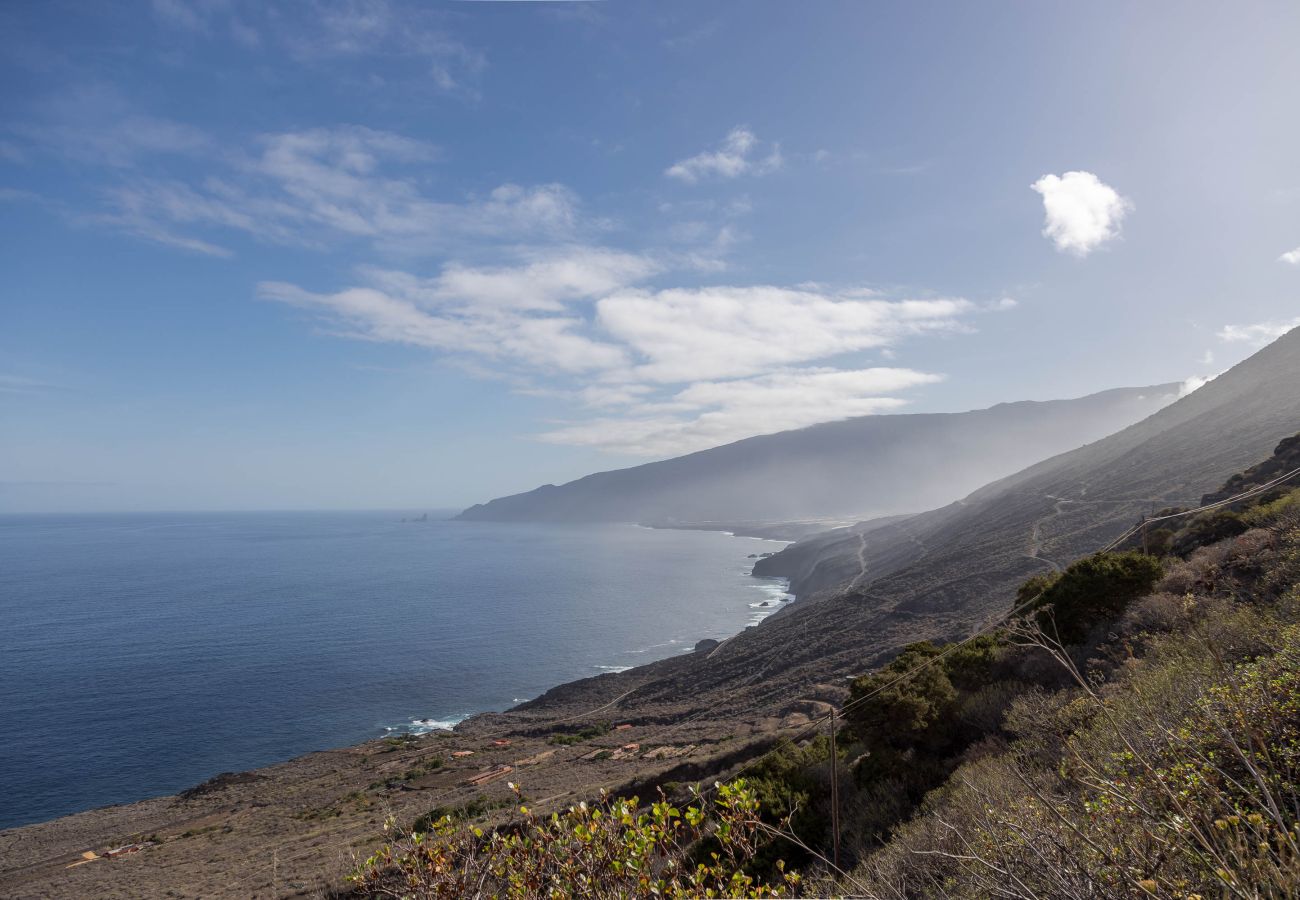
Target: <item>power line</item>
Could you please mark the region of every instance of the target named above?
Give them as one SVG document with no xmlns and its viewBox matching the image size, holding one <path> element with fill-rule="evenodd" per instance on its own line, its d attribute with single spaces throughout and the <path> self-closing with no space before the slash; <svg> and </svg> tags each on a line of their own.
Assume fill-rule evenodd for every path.
<svg viewBox="0 0 1300 900">
<path fill-rule="evenodd" d="M 1149 525 L 1154 522 L 1163 521 L 1210 510 L 1234 503 L 1266 491 L 1300 474 L 1300 467 L 1283 475 L 1234 496 L 1218 501 L 1191 509 L 1183 510 L 1157 517 L 1146 518 L 1144 523 L 1140 523 L 1124 533 L 1107 545 L 1101 552 L 1107 552 L 1138 532 L 1144 524 Z"/>
<path fill-rule="evenodd" d="M 947 645 L 943 650 L 914 667 L 841 708 L 840 715 L 920 673 L 1028 609 L 1044 595 L 1044 590 L 1018 604 L 1009 611 L 960 641 Z M 1213 509 L 1257 495 L 1300 474 L 1300 467 L 1261 485 L 1257 486 L 1232 497 L 1196 508 L 1177 512 L 1146 521 L 1164 521 Z M 738 778 L 758 765 L 770 756 L 799 740 L 807 733 L 828 721 L 833 712 L 812 721 L 797 733 L 759 756 L 731 775 L 732 779 Z M 1098 552 L 1107 552 L 1140 529 L 1141 525 L 1127 532 Z M 701 798 L 717 787 L 716 783 L 700 793 Z"/>
</svg>

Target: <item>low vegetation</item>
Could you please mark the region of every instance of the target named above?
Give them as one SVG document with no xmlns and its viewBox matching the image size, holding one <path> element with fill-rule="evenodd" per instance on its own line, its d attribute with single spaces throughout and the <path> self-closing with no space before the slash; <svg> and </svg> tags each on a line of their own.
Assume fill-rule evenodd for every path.
<svg viewBox="0 0 1300 900">
<path fill-rule="evenodd" d="M 383 750 L 380 752 L 389 753 L 412 747 L 418 745 L 419 739 L 416 735 L 408 733 L 401 733 L 401 734 L 390 736 L 383 739 Z"/>
<path fill-rule="evenodd" d="M 525 805 L 519 806 L 520 821 L 489 833 L 446 816 L 421 829 L 400 833 L 361 865 L 351 878 L 361 891 L 370 895 L 424 898 L 501 897 L 505 898 L 654 896 L 659 897 L 776 897 L 788 895 L 799 885 L 800 877 L 777 866 L 779 876 L 771 880 L 758 879 L 744 870 L 768 831 L 758 814 L 759 803 L 744 781 L 718 786 L 712 799 L 678 807 L 663 798 L 643 808 L 636 798 L 607 798 L 590 805 L 583 803 L 547 817 L 538 817 Z"/>
<path fill-rule="evenodd" d="M 560 746 L 568 746 L 587 741 L 607 734 L 611 729 L 610 723 L 601 723 L 585 727 L 577 731 L 560 733 L 550 736 L 549 743 Z"/>
<path fill-rule="evenodd" d="M 838 745 L 840 864 L 833 865 L 830 745 L 823 733 L 784 747 L 747 769 L 745 781 L 721 786 L 712 802 L 682 806 L 609 798 L 540 820 L 526 810 L 488 834 L 448 811 L 398 836 L 357 871 L 356 885 L 363 893 L 423 897 L 458 896 L 472 888 L 494 896 L 771 896 L 799 893 L 897 898 L 1255 898 L 1300 896 L 1300 490 L 1282 486 L 1229 506 L 1181 519 L 1147 535 L 1149 554 L 1135 542 L 1025 583 L 1015 600 L 1017 616 L 998 630 L 955 645 L 908 645 L 888 666 L 853 681 Z M 1228 482 L 1238 488 L 1267 481 L 1286 460 L 1262 465 Z M 1300 455 L 1300 440 L 1278 448 Z"/>
<path fill-rule="evenodd" d="M 1282 489 L 1193 519 L 1168 532 L 1163 560 L 1130 551 L 1098 555 L 1024 587 L 1019 602 L 1031 601 L 1032 614 L 862 704 L 852 721 L 867 757 L 854 768 L 856 778 L 878 786 L 897 780 L 914 804 L 859 847 L 865 850 L 847 875 L 829 875 L 825 890 L 883 897 L 1202 897 L 1291 897 L 1300 889 L 1300 491 Z M 903 671 L 939 649 L 915 646 L 893 665 Z M 864 697 L 889 678 L 882 672 L 858 683 L 854 692 Z M 892 818 L 882 804 L 876 822 Z M 1224 529 L 1224 516 L 1243 526 Z"/>
</svg>

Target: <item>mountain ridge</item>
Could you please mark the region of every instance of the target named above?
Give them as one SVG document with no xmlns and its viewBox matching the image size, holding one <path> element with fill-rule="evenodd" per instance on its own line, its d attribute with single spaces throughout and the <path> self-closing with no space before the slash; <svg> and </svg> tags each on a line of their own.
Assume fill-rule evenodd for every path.
<svg viewBox="0 0 1300 900">
<path fill-rule="evenodd" d="M 858 417 L 750 438 L 666 460 L 591 474 L 559 486 L 550 484 L 469 507 L 457 517 L 466 520 L 569 522 L 623 522 L 668 526 L 706 522 L 777 522 L 911 513 L 942 504 L 1037 461 L 1104 436 L 1141 419 L 1177 399 L 1178 383 L 1113 389 L 1064 400 L 1010 402 L 959 413 L 909 413 Z"/>
<path fill-rule="evenodd" d="M 958 640 L 1005 616 L 1024 580 L 1096 551 L 1124 533 L 1153 502 L 1167 504 L 1212 493 L 1229 475 L 1260 463 L 1283 438 L 1300 431 L 1300 332 L 1295 330 L 1196 392 L 1119 433 L 1032 465 L 949 504 L 902 520 L 866 522 L 833 536 L 839 543 L 800 542 L 760 566 L 790 565 L 812 546 L 824 582 L 755 628 L 649 665 L 563 684 L 506 712 L 475 715 L 448 734 L 386 740 L 313 754 L 240 776 L 222 776 L 188 794 L 81 813 L 59 820 L 0 833 L 0 893 L 31 897 L 132 896 L 169 890 L 199 897 L 278 893 L 274 884 L 293 883 L 295 896 L 331 895 L 347 872 L 359 843 L 377 833 L 384 814 L 409 823 L 449 795 L 510 806 L 516 801 L 503 777 L 486 785 L 481 778 L 516 767 L 539 808 L 590 798 L 593 781 L 618 794 L 651 795 L 657 786 L 722 778 L 802 729 L 830 703 L 844 708 L 854 676 L 878 668 L 914 640 Z M 128 838 L 144 849 L 126 881 L 118 862 L 85 863 L 86 848 L 118 847 Z M 231 862 L 240 855 L 255 855 L 263 864 L 244 868 L 232 884 Z M 618 747 L 656 748 L 630 759 Z"/>
<path fill-rule="evenodd" d="M 1215 490 L 1226 476 L 1269 456 L 1279 440 L 1300 430 L 1300 332 L 1297 328 L 1196 391 L 1118 433 L 1051 458 L 978 489 L 961 500 L 857 535 L 855 526 L 795 544 L 755 565 L 756 574 L 798 577 L 791 567 L 802 564 L 815 576 L 796 586 L 800 600 L 709 653 L 661 670 L 618 674 L 599 685 L 565 685 L 563 693 L 528 704 L 530 713 L 582 698 L 612 697 L 631 689 L 618 708 L 650 710 L 689 698 L 715 715 L 744 715 L 744 711 L 790 699 L 845 672 L 868 671 L 914 640 L 957 640 L 1005 611 L 1020 583 L 1102 547 L 1136 522 L 1154 504 L 1165 506 Z M 812 559 L 800 557 L 819 541 L 830 541 Z"/>
</svg>

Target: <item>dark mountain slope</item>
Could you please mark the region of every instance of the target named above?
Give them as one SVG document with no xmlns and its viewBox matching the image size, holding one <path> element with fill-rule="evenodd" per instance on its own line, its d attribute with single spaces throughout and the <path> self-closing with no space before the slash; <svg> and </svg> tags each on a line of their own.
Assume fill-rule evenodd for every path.
<svg viewBox="0 0 1300 900">
<path fill-rule="evenodd" d="M 653 524 L 771 522 L 913 512 L 951 501 L 981 485 L 1049 456 L 1112 433 L 1162 408 L 1176 396 L 1177 384 L 1111 390 L 1072 400 L 1008 403 L 969 413 L 867 416 L 754 438 L 664 461 L 591 475 L 561 486 L 550 485 L 469 508 L 459 518 L 482 520 L 570 521 L 614 521 Z"/>
<path fill-rule="evenodd" d="M 1185 504 L 1218 487 L 1226 476 L 1268 456 L 1280 439 L 1300 429 L 1300 333 L 1297 329 L 1196 392 L 1118 434 L 1038 464 L 984 488 L 955 504 L 868 531 L 863 537 L 845 531 L 798 544 L 760 563 L 759 573 L 792 575 L 801 579 L 802 600 L 774 617 L 661 676 L 635 669 L 598 686 L 611 697 L 636 686 L 618 707 L 645 710 L 689 700 L 716 715 L 738 715 L 797 698 L 813 685 L 876 666 L 903 644 L 925 638 L 945 640 L 962 636 L 1008 609 L 1017 587 L 1031 575 L 1058 567 L 1115 539 L 1150 508 Z"/>
</svg>

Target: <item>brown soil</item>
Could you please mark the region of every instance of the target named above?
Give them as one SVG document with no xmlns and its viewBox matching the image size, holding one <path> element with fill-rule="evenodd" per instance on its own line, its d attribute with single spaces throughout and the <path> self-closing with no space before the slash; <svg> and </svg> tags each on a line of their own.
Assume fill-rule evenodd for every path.
<svg viewBox="0 0 1300 900">
<path fill-rule="evenodd" d="M 1144 510 L 1215 489 L 1227 475 L 1268 456 L 1278 441 L 1300 428 L 1300 332 L 1299 328 L 1226 374 L 1138 425 L 984 488 L 957 504 L 873 529 L 865 541 L 854 528 L 806 541 L 760 563 L 769 574 L 785 573 L 802 583 L 799 601 L 731 639 L 645 667 L 562 685 L 508 713 L 479 716 L 450 733 L 401 742 L 381 741 L 307 756 L 253 773 L 220 777 L 180 796 L 97 810 L 0 833 L 0 896 L 13 898 L 319 896 L 343 885 L 343 875 L 383 839 L 383 822 L 391 816 L 404 826 L 437 807 L 457 807 L 482 797 L 496 817 L 508 815 L 511 779 L 523 785 L 532 807 L 545 811 L 608 790 L 649 796 L 656 784 L 711 779 L 774 745 L 847 695 L 848 678 L 873 668 L 912 640 L 957 638 L 1006 614 L 1019 583 L 1045 570 L 1044 559 L 1062 563 L 1105 545 L 1128 529 Z M 571 744 L 551 740 L 589 725 L 631 725 Z M 150 840 L 155 843 L 109 860 L 83 856 Z M 466 780 L 499 765 L 514 771 L 476 786 Z"/>
<path fill-rule="evenodd" d="M 384 822 L 391 818 L 404 827 L 438 807 L 453 809 L 474 802 L 487 806 L 485 821 L 502 820 L 514 812 L 510 781 L 521 784 L 530 807 L 545 812 L 597 795 L 600 789 L 651 797 L 659 785 L 710 779 L 774 745 L 791 727 L 807 722 L 807 703 L 776 716 L 749 719 L 696 717 L 697 704 L 654 703 L 630 712 L 623 706 L 637 686 L 680 667 L 682 658 L 563 686 L 513 712 L 475 717 L 454 731 L 401 740 L 391 738 L 309 755 L 251 773 L 226 773 L 178 795 L 94 810 L 0 833 L 0 895 L 7 898 L 318 897 L 346 887 L 345 875 L 384 840 Z M 609 728 L 604 734 L 565 745 L 551 739 L 594 725 Z M 149 840 L 151 845 L 111 858 L 103 854 L 112 849 Z M 475 785 L 469 780 L 503 765 L 512 769 Z M 453 758 L 462 749 L 474 755 Z"/>
</svg>

